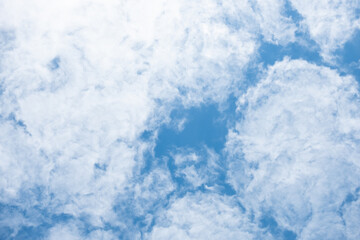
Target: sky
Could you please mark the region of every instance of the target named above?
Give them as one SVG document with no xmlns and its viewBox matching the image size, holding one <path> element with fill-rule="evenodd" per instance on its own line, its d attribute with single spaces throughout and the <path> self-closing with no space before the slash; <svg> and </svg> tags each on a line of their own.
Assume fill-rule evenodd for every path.
<svg viewBox="0 0 360 240">
<path fill-rule="evenodd" d="M 278 240 L 360 239 L 360 0 L 354 0 L 134 0 L 0 0 L 0 239 L 92 240 L 141 239 L 171 240 L 200 239 Z"/>
</svg>

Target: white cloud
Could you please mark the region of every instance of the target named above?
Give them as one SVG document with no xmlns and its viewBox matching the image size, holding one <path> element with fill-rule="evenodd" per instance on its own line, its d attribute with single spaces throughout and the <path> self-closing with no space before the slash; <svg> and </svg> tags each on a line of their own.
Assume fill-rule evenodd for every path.
<svg viewBox="0 0 360 240">
<path fill-rule="evenodd" d="M 172 157 L 174 160 L 176 168 L 175 175 L 180 178 L 182 178 L 193 187 L 195 188 L 199 187 L 203 185 L 206 187 L 212 187 L 216 186 L 218 178 L 220 174 L 225 169 L 221 166 L 221 162 L 219 155 L 215 151 L 204 146 L 203 148 L 198 150 L 190 149 L 178 149 L 172 153 Z"/>
<path fill-rule="evenodd" d="M 329 61 L 334 60 L 331 54 L 335 50 L 343 46 L 345 42 L 351 38 L 355 30 L 360 29 L 360 21 L 359 16 L 356 15 L 356 11 L 359 11 L 360 5 L 359 0 L 345 1 L 347 0 L 337 0 L 333 1 L 323 0 L 316 1 L 304 0 L 291 0 L 293 7 L 304 17 L 303 24 L 308 30 L 311 38 L 315 40 L 322 50 L 322 55 L 324 59 Z"/>
<path fill-rule="evenodd" d="M 47 239 L 52 240 L 59 240 L 64 239 L 75 240 L 79 240 L 83 239 L 79 231 L 75 225 L 68 225 L 58 224 L 50 229 L 49 231 L 49 235 Z"/>
<path fill-rule="evenodd" d="M 197 171 L 194 166 L 188 166 L 181 169 L 182 170 L 177 173 L 178 176 L 182 176 L 183 175 L 186 180 L 191 183 L 194 187 L 198 187 L 205 183 L 205 180 L 200 176 L 199 175 Z"/>
<path fill-rule="evenodd" d="M 346 203 L 344 208 L 343 215 L 343 220 L 345 221 L 346 229 L 346 233 L 347 239 L 349 239 L 354 240 L 359 238 L 360 236 L 360 230 L 358 227 L 359 218 L 360 214 L 360 202 L 359 198 L 355 201 L 353 201 L 349 203 Z"/>
<path fill-rule="evenodd" d="M 96 230 L 92 232 L 91 233 L 90 235 L 86 237 L 86 239 L 93 240 L 100 240 L 98 239 L 105 240 L 116 240 L 119 238 L 116 235 L 109 231 Z"/>
<path fill-rule="evenodd" d="M 136 215 L 146 215 L 149 210 L 154 210 L 150 208 L 152 208 L 156 205 L 162 202 L 166 204 L 166 199 L 169 194 L 175 190 L 174 182 L 173 184 L 170 174 L 167 168 L 157 168 L 144 178 L 143 181 L 136 183 L 133 188 L 134 194 L 132 202 L 134 206 L 132 210 L 138 214 Z"/>
<path fill-rule="evenodd" d="M 46 176 L 43 172 L 50 171 L 51 167 L 52 167 L 50 163 L 38 156 L 33 144 L 32 143 L 29 135 L 22 131 L 22 128 L 13 122 L 0 122 L 0 133 L 2 137 L 0 140 L 0 175 L 2 176 L 0 182 L 0 197 L 0 202 L 7 203 L 14 201 L 18 197 L 18 193 L 24 188 L 28 188 L 41 183 L 47 180 Z M 32 159 L 29 161 L 22 161 L 27 158 Z"/>
<path fill-rule="evenodd" d="M 282 228 L 294 231 L 302 239 L 325 238 L 332 236 L 341 236 L 346 234 L 338 210 L 348 194 L 360 185 L 359 141 L 360 137 L 360 101 L 357 82 L 350 76 L 339 76 L 337 72 L 328 68 L 314 65 L 301 60 L 291 61 L 286 59 L 269 68 L 266 76 L 239 101 L 239 108 L 244 115 L 244 121 L 238 123 L 236 127 L 228 136 L 227 149 L 230 155 L 231 160 L 229 173 L 231 182 L 243 200 L 246 208 L 252 209 L 259 220 L 265 212 L 270 212 Z"/>
<path fill-rule="evenodd" d="M 224 22 L 223 18 L 226 13 L 216 2 L 168 1 L 75 1 L 52 2 L 40 0 L 16 1 L 1 1 L 0 14 L 0 29 L 14 35 L 6 46 L 1 45 L 1 75 L 3 92 L 0 97 L 3 135 L 13 140 L 1 143 L 1 153 L 6 160 L 2 161 L 1 168 L 4 177 L 1 183 L 2 199 L 15 199 L 20 197 L 19 191 L 30 191 L 35 185 L 44 186 L 46 199 L 40 200 L 41 206 L 55 213 L 67 213 L 77 217 L 87 213 L 93 225 L 101 227 L 105 222 L 116 219 L 112 209 L 116 196 L 122 193 L 132 175 L 134 166 L 141 161 L 142 149 L 148 148 L 138 139 L 144 130 L 157 128 L 172 108 L 172 103 L 179 102 L 187 107 L 197 105 L 206 101 L 224 101 L 238 78 L 228 71 L 230 64 L 239 74 L 250 60 L 256 47 L 254 34 L 245 26 L 235 31 Z M 23 128 L 10 126 L 8 116 L 24 124 Z"/>
<path fill-rule="evenodd" d="M 221 197 L 217 195 L 209 194 L 199 194 L 187 195 L 180 199 L 175 200 L 171 205 L 158 219 L 151 233 L 148 237 L 150 239 L 254 239 L 255 235 L 253 232 L 255 228 L 249 221 L 246 215 L 242 213 L 233 199 L 226 197 Z"/>
<path fill-rule="evenodd" d="M 149 226 L 153 218 L 146 216 L 146 212 L 175 189 L 167 168 L 156 169 L 139 180 L 139 170 L 144 164 L 143 152 L 151 150 L 155 142 L 143 142 L 140 136 L 146 130 L 156 130 L 163 123 L 169 120 L 169 114 L 174 106 L 182 105 L 186 108 L 209 102 L 222 102 L 241 85 L 244 71 L 256 54 L 259 35 L 263 35 L 266 41 L 283 44 L 294 41 L 294 24 L 283 15 L 284 2 L 257 1 L 254 5 L 246 1 L 167 1 L 163 0 L 107 1 L 94 0 L 80 1 L 13 0 L 0 2 L 0 39 L 6 39 L 6 44 L 0 43 L 0 132 L 3 137 L 0 141 L 0 203 L 15 205 L 20 209 L 30 209 L 37 205 L 38 215 L 44 209 L 50 214 L 68 214 L 75 218 L 85 217 L 89 224 L 101 230 L 107 222 L 122 229 L 128 220 L 114 212 L 114 207 L 125 194 L 134 194 L 135 216 L 144 215 Z M 274 145 L 266 139 L 277 121 L 283 122 L 274 141 L 283 142 L 282 130 L 289 136 L 297 135 L 286 127 L 292 116 L 282 108 L 285 103 L 290 104 L 290 112 L 297 110 L 297 103 L 288 100 L 284 103 L 275 96 L 272 101 L 280 106 L 248 113 L 249 122 L 245 122 L 247 134 L 239 138 L 242 144 L 252 146 L 244 148 L 246 159 L 254 162 L 268 154 L 272 160 L 281 156 L 286 159 L 283 149 L 290 149 L 287 154 L 292 156 L 296 153 L 311 154 L 315 151 L 322 151 L 329 146 L 333 147 L 328 155 L 346 152 L 350 163 L 357 165 L 357 152 L 348 150 L 357 146 L 349 137 L 359 138 L 356 104 L 348 104 L 348 100 L 355 92 L 350 78 L 339 78 L 334 72 L 298 62 L 276 64 L 273 76 L 277 67 L 292 70 L 297 63 L 300 69 L 309 67 L 306 77 L 313 78 L 312 73 L 320 71 L 321 78 L 333 79 L 330 85 L 309 81 L 294 86 L 284 83 L 289 90 L 284 97 L 299 94 L 295 88 L 302 88 L 307 94 L 301 101 L 316 101 L 318 109 L 300 108 L 303 112 L 309 114 L 310 118 L 300 118 L 308 123 L 321 123 L 310 129 L 300 121 L 296 127 L 302 135 L 299 141 L 312 143 L 308 153 L 295 144 Z M 188 196 L 174 201 L 162 222 L 154 228 L 152 236 L 166 236 L 176 230 L 185 237 L 202 237 L 201 232 L 209 226 L 211 231 L 205 234 L 232 237 L 245 236 L 250 238 L 248 217 L 243 217 L 232 201 L 212 194 Z M 215 185 L 214 180 L 217 176 L 219 156 L 207 148 L 203 157 L 193 154 L 174 157 L 179 171 L 195 187 L 205 184 Z M 75 226 L 60 224 L 50 229 L 49 238 L 81 239 L 81 232 Z M 338 115 L 335 128 L 345 136 L 346 141 L 335 146 L 327 138 L 333 115 L 328 106 L 333 107 Z M 239 167 L 234 169 L 256 177 L 250 184 L 249 190 L 259 188 L 266 171 L 253 173 Z M 109 239 L 114 237 L 110 232 L 98 230 L 86 237 Z M 257 94 L 269 94 L 260 87 L 250 91 L 247 97 L 257 99 Z M 261 119 L 264 110 L 266 114 L 278 114 L 278 118 L 269 122 Z M 266 184 L 274 184 L 276 191 L 287 191 L 287 185 L 275 185 L 280 178 Z M 12 226 L 31 225 L 19 216 Z M 204 161 L 204 169 L 190 165 L 200 161 Z M 287 178 L 287 173 L 275 167 L 280 176 Z M 194 218 L 185 215 L 180 209 L 188 209 Z M 41 217 L 34 217 L 33 226 L 39 223 Z M 294 166 L 295 170 L 302 174 L 301 166 Z M 301 201 L 295 193 L 291 201 Z M 296 209 L 303 209 L 305 204 L 299 203 Z M 180 121 L 177 127 L 181 130 L 184 122 Z M 317 174 L 309 166 L 309 174 Z M 319 133 L 310 138 L 310 131 Z M 239 136 L 235 131 L 232 136 L 238 140 Z M 282 213 L 278 213 L 277 220 L 281 221 Z M 259 129 L 255 123 L 261 124 L 264 129 Z M 260 170 L 271 164 L 264 163 Z M 329 164 L 331 170 L 336 164 Z M 238 186 L 235 176 L 233 183 Z M 221 219 L 216 219 L 219 212 Z M 325 179 L 322 184 L 327 187 Z M 265 137 L 262 131 L 268 132 Z"/>
<path fill-rule="evenodd" d="M 178 150 L 175 154 L 174 152 L 172 156 L 173 157 L 176 165 L 180 165 L 187 162 L 194 163 L 196 163 L 200 161 L 199 156 L 194 152 L 190 150 L 187 151 L 183 149 L 181 149 L 180 152 Z"/>
<path fill-rule="evenodd" d="M 277 44 L 285 44 L 291 42 L 295 42 L 295 33 L 297 29 L 291 18 L 285 16 L 285 1 L 283 0 L 278 1 L 268 0 L 260 0 L 255 3 L 255 9 L 260 13 L 256 15 L 257 20 L 259 23 L 265 41 Z"/>
<path fill-rule="evenodd" d="M 78 222 L 71 221 L 70 223 L 64 224 L 57 224 L 51 228 L 49 230 L 48 234 L 46 235 L 46 239 L 53 240 L 61 240 L 65 239 L 74 240 L 81 240 L 85 239 L 94 240 L 114 240 L 119 238 L 113 233 L 114 232 L 103 230 L 94 230 L 87 234 L 86 234 L 78 227 L 82 224 L 76 223 Z"/>
</svg>

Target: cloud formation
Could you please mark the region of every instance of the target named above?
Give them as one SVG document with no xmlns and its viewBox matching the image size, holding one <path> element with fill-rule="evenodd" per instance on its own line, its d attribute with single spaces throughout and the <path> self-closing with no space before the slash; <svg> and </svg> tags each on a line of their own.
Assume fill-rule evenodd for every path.
<svg viewBox="0 0 360 240">
<path fill-rule="evenodd" d="M 189 106 L 197 105 L 205 101 L 224 101 L 235 82 L 233 73 L 240 74 L 244 66 L 249 62 L 256 47 L 254 35 L 246 26 L 235 29 L 224 21 L 226 10 L 213 1 L 206 4 L 200 2 L 182 1 L 169 2 L 163 1 L 109 1 L 105 3 L 98 1 L 67 1 L 54 3 L 35 1 L 1 1 L 1 34 L 6 43 L 2 47 L 1 74 L 2 82 L 1 107 L 1 119 L 2 135 L 6 136 L 1 146 L 3 158 L 0 171 L 4 179 L 1 185 L 3 203 L 24 209 L 36 207 L 54 214 L 67 214 L 77 218 L 85 216 L 90 225 L 102 227 L 118 218 L 113 211 L 116 197 L 123 192 L 138 165 L 142 166 L 142 154 L 154 144 L 139 140 L 142 132 L 156 128 L 167 119 L 174 104 Z M 25 203 L 22 194 L 33 196 L 38 201 Z"/>
<path fill-rule="evenodd" d="M 356 202 L 348 202 L 347 198 L 353 194 L 359 186 L 359 149 L 360 117 L 358 85 L 351 76 L 341 76 L 335 71 L 325 67 L 320 67 L 301 60 L 291 60 L 287 59 L 270 67 L 263 79 L 239 100 L 239 109 L 244 113 L 244 121 L 239 122 L 228 137 L 227 147 L 231 160 L 229 170 L 230 176 L 229 180 L 238 192 L 246 208 L 252 209 L 259 222 L 268 214 L 283 228 L 293 231 L 302 239 L 329 238 L 342 239 L 358 234 L 347 228 L 347 218 L 343 217 L 343 206 L 356 208 Z"/>
<path fill-rule="evenodd" d="M 354 77 L 343 71 L 344 67 L 335 64 L 336 53 L 359 29 L 359 1 L 246 1 L 134 0 L 76 0 L 68 1 L 22 0 L 0 1 L 0 185 L 0 238 L 9 239 L 235 239 L 287 239 L 342 238 L 357 239 L 360 234 L 356 227 L 359 209 L 359 157 L 360 119 L 358 87 Z M 174 117 L 174 110 L 201 109 L 212 105 L 222 119 L 223 128 L 228 130 L 225 149 L 219 150 L 204 141 L 191 147 L 166 145 L 166 154 L 157 155 L 161 131 L 168 126 L 176 126 L 177 136 L 193 123 L 185 116 L 180 119 Z M 285 58 L 264 70 L 261 48 L 264 44 L 284 49 L 295 43 L 318 52 L 324 59 L 315 63 Z M 205 128 L 202 132 L 215 131 L 210 124 L 200 124 L 190 129 Z"/>
<path fill-rule="evenodd" d="M 209 194 L 197 194 L 195 195 L 187 195 L 184 197 L 173 202 L 170 209 L 169 209 L 158 219 L 157 223 L 148 239 L 234 239 L 254 239 L 253 229 L 255 228 L 237 206 L 235 199 Z"/>
<path fill-rule="evenodd" d="M 309 33 L 312 39 L 318 44 L 321 49 L 321 53 L 325 60 L 331 61 L 335 60 L 333 55 L 334 51 L 342 47 L 353 36 L 354 32 L 360 28 L 359 12 L 360 8 L 360 0 L 348 1 L 337 0 L 333 1 L 321 0 L 316 2 L 305 0 L 307 1 L 299 0 L 290 0 L 292 6 L 300 13 L 303 18 L 301 22 L 303 26 Z"/>
</svg>

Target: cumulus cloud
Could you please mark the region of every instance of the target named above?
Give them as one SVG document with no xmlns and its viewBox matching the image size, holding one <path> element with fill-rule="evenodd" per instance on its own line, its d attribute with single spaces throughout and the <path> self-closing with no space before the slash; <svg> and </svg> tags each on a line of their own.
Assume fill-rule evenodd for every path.
<svg viewBox="0 0 360 240">
<path fill-rule="evenodd" d="M 350 40 L 355 31 L 360 28 L 360 17 L 358 13 L 360 8 L 360 4 L 359 0 L 349 1 L 338 0 L 332 1 L 324 0 L 313 2 L 314 1 L 292 0 L 290 1 L 292 5 L 304 18 L 302 23 L 309 33 L 311 38 L 316 41 L 322 51 L 321 53 L 325 60 L 330 61 L 334 60 L 332 54 L 335 50 L 342 47 L 346 41 Z"/>
<path fill-rule="evenodd" d="M 216 1 L 204 2 L 180 1 L 106 1 L 73 1 L 51 2 L 39 0 L 27 1 L 1 1 L 0 14 L 1 39 L 5 39 L 5 44 L 1 44 L 1 130 L 6 141 L 1 141 L 1 172 L 4 177 L 1 183 L 2 201 L 7 204 L 14 204 L 22 208 L 32 208 L 22 205 L 21 192 L 26 192 L 40 199 L 34 204 L 55 214 L 69 214 L 75 217 L 85 216 L 92 225 L 100 227 L 115 218 L 112 207 L 117 196 L 125 191 L 126 184 L 132 177 L 136 163 L 141 165 L 143 150 L 154 145 L 139 140 L 142 132 L 159 126 L 171 111 L 173 103 L 180 103 L 187 107 L 197 105 L 206 101 L 224 101 L 238 78 L 235 74 L 240 74 L 251 59 L 257 46 L 255 33 L 245 25 L 236 29 L 224 20 L 227 13 Z M 33 194 L 35 188 L 43 189 Z"/>
<path fill-rule="evenodd" d="M 252 209 L 259 221 L 269 214 L 282 228 L 294 231 L 301 239 L 332 238 L 340 239 L 356 233 L 347 233 L 340 208 L 346 199 L 360 185 L 359 170 L 360 172 L 359 157 L 360 117 L 358 85 L 352 76 L 341 76 L 334 70 L 314 65 L 301 60 L 291 61 L 287 59 L 270 67 L 263 79 L 240 99 L 238 107 L 243 111 L 244 119 L 229 133 L 227 147 L 231 160 L 229 173 L 231 182 L 243 200 L 246 208 Z"/>
<path fill-rule="evenodd" d="M 291 18 L 284 13 L 286 12 L 285 5 L 286 1 L 280 0 L 281 1 L 263 0 L 264 1 L 259 0 L 254 4 L 254 8 L 260 13 L 255 16 L 257 17 L 260 27 L 264 40 L 276 44 L 285 44 L 296 41 L 295 34 L 297 28 L 295 24 Z"/>
<path fill-rule="evenodd" d="M 307 238 L 324 235 L 324 230 L 318 227 L 324 217 L 333 226 L 333 233 L 356 237 L 358 233 L 351 224 L 358 205 L 356 200 L 343 204 L 348 193 L 354 194 L 357 186 L 358 157 L 357 140 L 360 136 L 357 89 L 351 77 L 339 76 L 335 71 L 300 61 L 285 61 L 275 64 L 260 83 L 250 89 L 238 104 L 245 117 L 229 134 L 227 148 L 230 164 L 229 179 L 239 197 L 247 203 L 244 209 L 226 182 L 226 160 L 222 153 L 209 149 L 178 149 L 159 160 L 154 152 L 157 134 L 164 123 L 176 126 L 178 133 L 186 127 L 186 118 L 171 122 L 171 112 L 177 107 L 187 109 L 208 104 L 223 105 L 231 95 L 238 96 L 243 90 L 248 66 L 259 60 L 257 50 L 264 41 L 279 45 L 285 45 L 296 40 L 297 25 L 286 12 L 287 1 L 240 1 L 136 0 L 82 1 L 13 0 L 0 2 L 0 176 L 0 228 L 7 238 L 15 237 L 27 229 L 38 232 L 37 238 L 97 239 L 185 238 L 272 238 L 259 223 L 263 209 L 274 211 L 272 215 L 283 229 L 288 229 Z M 352 8 L 356 3 L 331 3 L 326 9 L 330 14 L 320 20 L 312 17 L 309 5 L 316 9 L 323 9 L 324 2 L 306 5 L 292 0 L 292 5 L 302 16 L 311 36 L 321 47 L 325 56 L 348 40 L 359 24 Z M 152 132 L 152 137 L 144 139 L 143 132 Z M 285 206 L 275 211 L 274 204 Z M 333 212 L 340 207 L 342 215 Z M 348 171 L 347 179 L 341 170 Z"/>
<path fill-rule="evenodd" d="M 148 238 L 151 239 L 255 239 L 257 233 L 253 234 L 256 227 L 250 223 L 246 216 L 238 207 L 236 201 L 232 198 L 209 194 L 203 194 L 200 193 L 192 195 L 187 195 L 180 199 L 174 200 L 171 205 L 156 222 L 156 224 Z"/>
</svg>

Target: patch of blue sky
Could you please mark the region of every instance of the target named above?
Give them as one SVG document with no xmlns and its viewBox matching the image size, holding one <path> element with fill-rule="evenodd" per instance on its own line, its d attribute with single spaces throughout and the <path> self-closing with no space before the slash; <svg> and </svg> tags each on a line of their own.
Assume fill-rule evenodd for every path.
<svg viewBox="0 0 360 240">
<path fill-rule="evenodd" d="M 348 193 L 345 199 L 342 203 L 338 211 L 338 213 L 342 218 L 343 216 L 343 211 L 346 206 L 350 205 L 354 202 L 355 202 L 359 199 L 360 195 L 360 187 L 357 187 L 353 193 Z"/>
<path fill-rule="evenodd" d="M 146 162 L 145 166 L 142 172 L 145 174 L 154 168 L 165 163 L 168 167 L 171 173 L 172 178 L 176 182 L 178 186 L 182 186 L 187 183 L 181 178 L 176 176 L 176 172 L 177 168 L 170 154 L 178 149 L 191 149 L 198 152 L 205 146 L 214 150 L 219 153 L 224 146 L 227 133 L 226 121 L 218 110 L 216 105 L 209 105 L 196 108 L 185 109 L 181 107 L 174 110 L 171 114 L 171 123 L 160 128 L 154 151 L 154 156 L 148 153 L 145 154 Z M 173 123 L 177 123 L 185 118 L 184 128 L 179 130 Z M 152 137 L 154 133 L 147 131 L 143 133 L 142 138 L 146 140 Z"/>
<path fill-rule="evenodd" d="M 22 120 L 17 120 L 14 114 L 15 113 L 11 113 L 7 118 L 7 120 L 11 121 L 17 126 L 19 126 L 23 128 L 26 128 L 26 126 Z"/>
<path fill-rule="evenodd" d="M 302 59 L 315 64 L 320 65 L 324 65 L 329 66 L 326 62 L 325 63 L 320 55 L 320 48 L 315 41 L 310 38 L 309 33 L 303 30 L 300 26 L 300 24 L 303 18 L 295 8 L 293 8 L 289 0 L 285 0 L 283 15 L 291 20 L 299 29 L 295 32 L 296 42 L 291 42 L 285 45 L 271 43 L 263 40 L 260 41 L 260 47 L 258 50 L 258 62 L 262 63 L 262 67 L 266 68 L 271 65 L 278 61 L 282 60 L 286 57 L 293 59 Z"/>
<path fill-rule="evenodd" d="M 337 50 L 334 54 L 337 58 L 338 61 L 336 65 L 330 64 L 323 61 L 319 53 L 319 46 L 317 46 L 316 42 L 309 38 L 308 32 L 298 31 L 296 32 L 297 42 L 284 46 L 280 46 L 267 43 L 263 44 L 260 49 L 260 59 L 264 62 L 265 66 L 271 65 L 276 61 L 281 60 L 284 56 L 288 56 L 293 59 L 297 59 L 300 58 L 319 65 L 323 65 L 338 70 L 344 74 L 352 74 L 360 83 L 360 30 L 357 30 L 349 41 L 342 47 Z M 292 19 L 295 24 L 299 27 L 299 23 L 303 18 L 291 5 L 290 1 L 286 0 L 285 3 L 285 15 Z M 360 19 L 360 7 L 355 10 L 355 17 Z"/>
<path fill-rule="evenodd" d="M 354 34 L 351 40 L 350 40 L 342 47 L 337 50 L 334 54 L 337 59 L 336 65 L 325 62 L 320 55 L 319 48 L 315 42 L 304 32 L 296 32 L 298 40 L 285 46 L 273 44 L 268 42 L 262 41 L 259 50 L 258 62 L 262 63 L 264 68 L 273 65 L 276 61 L 280 61 L 286 57 L 293 59 L 302 59 L 315 64 L 329 67 L 329 68 L 338 70 L 342 75 L 349 74 L 353 75 L 359 83 L 360 81 L 360 45 L 358 44 L 360 41 L 360 30 L 357 30 Z M 250 76 L 249 77 L 254 79 L 258 75 Z M 256 67 L 252 71 L 256 72 Z"/>
<path fill-rule="evenodd" d="M 360 39 L 360 30 L 357 30 L 354 34 L 352 38 L 344 45 L 344 47 L 336 51 L 336 53 L 335 53 L 337 57 L 338 63 L 343 70 L 348 74 L 352 74 L 360 84 L 360 43 L 359 45 Z"/>
<path fill-rule="evenodd" d="M 23 221 L 25 222 L 29 221 L 33 223 L 39 223 L 37 224 L 23 225 L 17 232 L 12 228 L 6 225 L 6 224 L 0 228 L 0 239 L 14 239 L 18 240 L 23 239 L 44 239 L 50 228 L 55 225 L 59 223 L 65 223 L 74 218 L 73 216 L 66 214 L 55 214 L 51 213 L 45 209 L 40 209 L 36 207 L 29 209 L 22 209 L 17 206 L 13 205 L 0 204 L 0 220 L 3 218 L 8 219 L 9 215 L 14 218 L 13 222 L 19 221 Z M 30 199 L 26 199 L 26 196 L 22 196 L 23 201 L 27 201 Z M 16 220 L 17 216 L 20 219 Z M 8 223 L 11 224 L 11 222 Z"/>
<path fill-rule="evenodd" d="M 283 15 L 291 20 L 299 29 L 295 32 L 296 42 L 290 42 L 284 45 L 268 42 L 263 39 L 260 39 L 260 46 L 258 50 L 258 55 L 256 61 L 247 70 L 246 74 L 246 78 L 248 83 L 247 86 L 251 86 L 256 84 L 260 78 L 258 74 L 261 74 L 263 70 L 274 64 L 278 61 L 282 61 L 286 57 L 292 59 L 302 59 L 315 64 L 329 66 L 329 64 L 323 61 L 322 57 L 320 55 L 320 48 L 315 41 L 310 38 L 309 33 L 300 29 L 300 23 L 304 18 L 294 9 L 289 1 L 285 1 Z"/>
<path fill-rule="evenodd" d="M 216 105 L 210 105 L 197 108 L 183 109 L 182 108 L 174 110 L 171 114 L 171 118 L 174 120 L 186 119 L 185 127 L 181 132 L 171 127 L 165 126 L 160 130 L 155 150 L 155 156 L 160 157 L 169 154 L 172 149 L 177 148 L 200 148 L 204 145 L 215 150 L 216 152 L 220 152 L 224 145 L 227 133 L 226 121 L 218 110 Z"/>
<path fill-rule="evenodd" d="M 60 67 L 60 63 L 61 61 L 60 57 L 56 56 L 58 57 L 53 58 L 48 65 L 48 68 L 53 71 L 59 68 Z"/>
<path fill-rule="evenodd" d="M 175 109 L 171 113 L 171 123 L 160 128 L 155 149 L 155 157 L 168 156 L 171 151 L 177 148 L 185 148 L 200 149 L 204 146 L 214 150 L 215 152 L 220 153 L 224 146 L 229 125 L 234 124 L 236 109 L 236 103 L 237 99 L 234 95 L 230 95 L 225 103 L 221 105 L 215 104 L 204 104 L 198 107 L 194 107 L 187 109 L 181 106 Z M 183 129 L 178 129 L 175 123 L 182 122 L 180 121 L 185 119 Z M 152 132 L 143 132 L 143 138 L 149 138 L 152 136 Z"/>
<path fill-rule="evenodd" d="M 360 193 L 360 187 L 358 187 L 353 194 L 351 193 L 348 194 L 344 202 L 344 204 L 347 204 L 358 200 Z"/>
<path fill-rule="evenodd" d="M 298 26 L 299 26 L 301 20 L 303 20 L 303 18 L 296 9 L 292 6 L 290 1 L 289 0 L 285 0 L 284 9 L 284 13 L 283 11 L 284 16 L 288 17 L 289 18 Z"/>
<path fill-rule="evenodd" d="M 0 229 L 0 239 L 9 239 L 14 230 L 12 228 L 5 226 L 1 226 Z"/>
<path fill-rule="evenodd" d="M 225 143 L 229 125 L 234 124 L 236 104 L 235 106 L 236 97 L 231 96 L 227 102 L 226 106 L 222 106 L 221 112 L 218 105 L 205 105 L 188 109 L 178 108 L 171 113 L 171 117 L 174 122 L 177 122 L 182 119 L 185 119 L 184 128 L 180 130 L 170 126 L 164 126 L 160 129 L 154 152 L 157 159 L 165 157 L 168 161 L 168 166 L 174 179 L 179 184 L 185 184 L 184 180 L 177 176 L 175 176 L 178 169 L 170 154 L 178 149 L 191 149 L 195 154 L 199 154 L 200 158 L 206 155 L 204 148 L 208 148 L 214 151 L 221 157 L 223 148 Z M 225 184 L 225 171 L 223 168 L 219 173 L 218 181 Z M 229 187 L 224 185 L 225 189 L 225 192 L 229 193 L 233 191 Z M 197 168 L 202 168 L 202 165 L 207 164 L 203 162 L 199 162 Z M 221 163 L 225 166 L 225 162 Z"/>
<path fill-rule="evenodd" d="M 5 117 L 0 114 L 0 122 L 3 121 L 7 121 L 11 122 L 12 125 L 17 128 L 21 128 L 25 133 L 31 135 L 27 130 L 27 127 L 25 123 L 21 120 L 16 118 L 15 114 L 14 113 L 10 113 L 9 116 Z"/>
<path fill-rule="evenodd" d="M 175 185 L 175 190 L 170 192 L 160 200 L 150 204 L 151 208 L 144 213 L 139 215 L 132 206 L 135 201 L 128 192 L 126 199 L 120 200 L 125 204 L 120 204 L 115 208 L 115 212 L 126 216 L 130 220 L 129 224 L 133 226 L 135 225 L 147 232 L 151 230 L 151 224 L 148 227 L 146 223 L 147 220 L 145 215 L 155 213 L 158 208 L 166 207 L 171 198 L 177 198 L 182 197 L 188 193 L 193 193 L 197 191 L 204 192 L 211 191 L 210 188 L 216 186 L 216 191 L 223 195 L 234 195 L 236 191 L 226 182 L 226 167 L 225 158 L 222 152 L 225 143 L 229 125 L 234 124 L 235 120 L 236 106 L 236 97 L 230 96 L 227 102 L 222 107 L 215 104 L 205 105 L 188 109 L 180 107 L 172 111 L 171 116 L 171 122 L 167 125 L 162 126 L 159 130 L 153 155 L 149 152 L 145 153 L 146 163 L 139 181 L 156 168 L 165 168 L 169 171 L 171 179 Z M 188 181 L 182 172 L 185 168 L 191 166 L 198 172 L 201 172 L 207 178 L 203 184 L 195 185 Z M 199 157 L 199 161 L 180 164 L 175 163 L 173 155 L 180 151 L 194 153 Z M 208 149 L 215 152 L 220 157 L 220 167 L 209 168 Z M 154 137 L 154 133 L 150 131 L 145 131 L 142 135 L 142 139 L 146 141 L 150 140 Z M 183 128 L 179 129 L 176 125 L 183 120 L 185 120 Z M 150 229 L 142 229 L 146 226 Z"/>
<path fill-rule="evenodd" d="M 259 49 L 259 60 L 263 65 L 265 67 L 272 65 L 277 61 L 280 61 L 284 59 L 284 57 L 288 57 L 292 59 L 302 59 L 307 61 L 313 63 L 320 65 L 324 65 L 323 61 L 319 53 L 319 48 L 308 48 L 307 45 L 297 42 L 290 43 L 285 46 L 273 44 L 268 42 L 262 41 L 261 45 Z M 307 37 L 306 34 L 300 34 L 299 32 L 299 37 L 305 40 L 304 43 L 313 41 Z M 314 46 L 315 42 L 310 45 Z"/>
<path fill-rule="evenodd" d="M 270 213 L 264 214 L 260 221 L 260 225 L 259 227 L 268 231 L 273 235 L 275 239 L 289 240 L 293 240 L 297 239 L 297 234 L 294 232 L 287 229 L 284 229 L 279 226 L 276 220 L 272 217 Z"/>
</svg>

